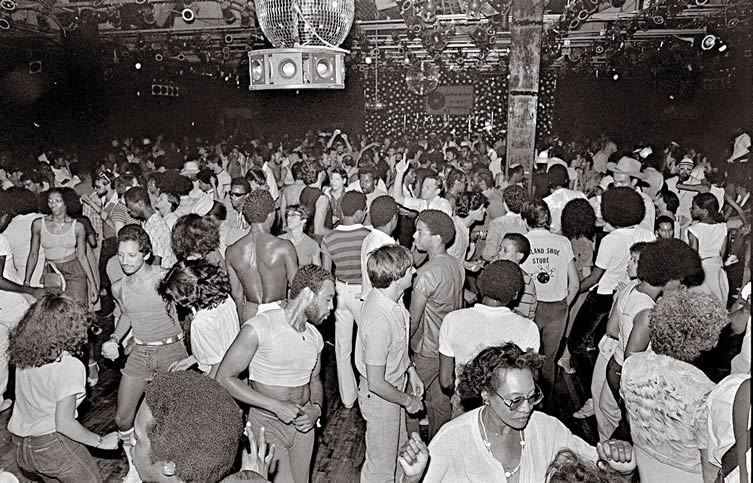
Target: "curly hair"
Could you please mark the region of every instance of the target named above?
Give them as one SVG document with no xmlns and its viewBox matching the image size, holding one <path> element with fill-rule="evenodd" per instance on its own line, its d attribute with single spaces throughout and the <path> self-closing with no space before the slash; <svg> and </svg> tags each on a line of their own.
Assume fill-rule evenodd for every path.
<svg viewBox="0 0 753 483">
<path fill-rule="evenodd" d="M 457 182 L 467 183 L 467 175 L 462 171 L 458 169 L 451 168 L 445 177 L 445 184 L 444 188 L 445 192 L 450 192 L 453 188 Z"/>
<path fill-rule="evenodd" d="M 662 287 L 672 280 L 678 280 L 684 284 L 690 278 L 703 271 L 700 258 L 697 252 L 686 243 L 678 239 L 662 239 L 646 244 L 645 248 L 641 250 L 637 268 L 637 278 L 656 287 Z"/>
<path fill-rule="evenodd" d="M 6 204 L 2 207 L 5 209 L 13 216 L 23 215 L 38 212 L 39 210 L 39 198 L 31 191 L 24 188 L 16 187 L 11 187 L 3 193 L 8 194 Z"/>
<path fill-rule="evenodd" d="M 561 227 L 563 235 L 572 240 L 582 237 L 590 238 L 595 230 L 596 217 L 594 209 L 586 199 L 578 198 L 568 202 L 563 209 L 561 216 Z"/>
<path fill-rule="evenodd" d="M 520 186 L 516 185 L 509 185 L 503 191 L 503 198 L 505 203 L 510 211 L 519 215 L 530 200 L 530 199 L 526 190 Z"/>
<path fill-rule="evenodd" d="M 322 170 L 321 166 L 318 162 L 312 161 L 307 161 L 300 163 L 300 171 L 301 179 L 305 185 L 310 185 L 316 183 L 318 179 L 319 174 Z"/>
<path fill-rule="evenodd" d="M 520 269 L 514 262 L 503 260 L 499 260 L 491 263 L 485 267 L 478 277 L 477 284 L 482 297 L 488 297 L 501 303 L 506 306 L 517 297 L 523 287 L 523 277 Z"/>
<path fill-rule="evenodd" d="M 659 299 L 650 316 L 650 338 L 653 350 L 657 354 L 665 355 L 686 362 L 691 362 L 698 358 L 703 351 L 708 351 L 716 345 L 721 331 L 728 323 L 727 312 L 721 302 L 713 296 L 695 291 L 683 289 L 674 292 L 668 293 Z"/>
<path fill-rule="evenodd" d="M 548 483 L 627 483 L 629 480 L 609 468 L 601 469 L 593 462 L 585 459 L 569 449 L 560 449 L 547 469 L 545 481 Z"/>
<path fill-rule="evenodd" d="M 451 243 L 455 236 L 455 227 L 453 222 L 449 215 L 439 210 L 431 209 L 427 209 L 419 213 L 416 219 L 416 223 L 420 222 L 424 223 L 432 235 L 439 235 L 443 244 L 446 246 Z"/>
<path fill-rule="evenodd" d="M 171 245 L 173 252 L 178 259 L 185 259 L 195 257 L 202 257 L 206 255 L 219 247 L 220 243 L 219 227 L 215 220 L 208 217 L 202 217 L 193 213 L 182 216 L 176 221 L 171 234 Z"/>
<path fill-rule="evenodd" d="M 602 196 L 601 204 L 603 219 L 616 228 L 630 227 L 639 224 L 645 215 L 645 207 L 642 199 L 639 193 L 632 188 L 628 187 L 618 187 L 607 190 Z"/>
<path fill-rule="evenodd" d="M 10 360 L 19 368 L 39 367 L 56 361 L 62 352 L 66 351 L 75 356 L 82 354 L 81 349 L 87 341 L 87 332 L 89 321 L 85 307 L 68 296 L 48 293 L 34 303 L 28 310 L 15 329 L 11 332 L 9 350 Z"/>
<path fill-rule="evenodd" d="M 243 431 L 243 420 L 240 408 L 224 388 L 216 381 L 203 375 L 189 371 L 157 373 L 151 383 L 146 386 L 144 402 L 152 414 L 152 420 L 146 429 L 151 448 L 150 462 L 171 461 L 175 463 L 176 479 L 186 482 L 218 482 L 233 471 L 233 464 L 239 448 Z"/>
<path fill-rule="evenodd" d="M 523 218 L 531 229 L 536 228 L 543 228 L 548 229 L 551 222 L 551 214 L 548 205 L 542 200 L 537 199 L 527 204 L 523 213 Z"/>
<path fill-rule="evenodd" d="M 455 199 L 455 214 L 459 217 L 464 218 L 468 216 L 470 212 L 478 209 L 488 204 L 488 200 L 486 196 L 479 192 L 461 192 Z"/>
<path fill-rule="evenodd" d="M 168 171 L 164 173 L 158 181 L 159 181 L 158 187 L 160 191 L 174 194 L 178 196 L 187 196 L 193 188 L 193 184 L 190 179 L 177 173 Z"/>
<path fill-rule="evenodd" d="M 260 223 L 264 223 L 270 214 L 275 210 L 274 200 L 268 190 L 261 189 L 257 189 L 249 192 L 242 208 L 243 215 L 245 219 L 249 224 Z"/>
<path fill-rule="evenodd" d="M 497 371 L 501 369 L 514 369 L 529 370 L 536 377 L 538 369 L 542 367 L 545 357 L 530 349 L 524 352 L 516 344 L 507 342 L 499 346 L 494 346 L 484 349 L 473 359 L 463 366 L 459 379 L 458 392 L 462 399 L 475 399 L 481 396 L 482 392 L 496 392 L 498 388 Z"/>
<path fill-rule="evenodd" d="M 317 265 L 306 265 L 299 268 L 294 277 L 290 285 L 290 298 L 295 299 L 301 292 L 305 288 L 310 288 L 316 295 L 320 292 L 324 282 L 328 280 L 334 282 L 334 277 L 332 273 Z"/>
<path fill-rule="evenodd" d="M 215 308 L 227 300 L 230 295 L 230 284 L 228 276 L 224 269 L 204 259 L 195 259 L 193 260 L 181 260 L 176 263 L 159 283 L 157 287 L 158 294 L 168 303 L 173 302 L 176 306 L 188 310 L 192 309 L 199 310 Z"/>
</svg>

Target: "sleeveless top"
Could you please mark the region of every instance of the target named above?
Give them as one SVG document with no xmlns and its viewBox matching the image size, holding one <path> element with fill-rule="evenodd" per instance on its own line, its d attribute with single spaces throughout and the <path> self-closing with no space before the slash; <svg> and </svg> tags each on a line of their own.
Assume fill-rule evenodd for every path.
<svg viewBox="0 0 753 483">
<path fill-rule="evenodd" d="M 253 327 L 258 337 L 258 348 L 249 365 L 249 379 L 264 384 L 285 387 L 298 387 L 309 383 L 320 352 L 323 348 L 323 338 L 317 329 L 311 324 L 307 322 L 305 326 L 305 331 L 300 333 L 289 325 L 284 309 L 278 309 L 260 313 L 246 321 L 244 325 L 249 325 Z"/>
<path fill-rule="evenodd" d="M 652 309 L 655 305 L 655 301 L 649 296 L 644 293 L 637 290 L 637 284 L 627 290 L 618 300 L 614 310 L 618 310 L 620 314 L 620 320 L 618 344 L 614 353 L 614 357 L 616 362 L 621 365 L 623 364 L 625 351 L 630 335 L 634 326 L 634 318 L 641 312 L 647 309 Z M 650 343 L 646 350 L 650 350 Z"/>
<path fill-rule="evenodd" d="M 76 253 L 76 236 L 75 232 L 76 224 L 76 220 L 74 219 L 69 230 L 61 234 L 54 234 L 49 231 L 47 227 L 46 220 L 42 217 L 42 226 L 40 236 L 40 244 L 44 250 L 45 256 L 48 261 L 54 262 L 68 258 Z"/>
<path fill-rule="evenodd" d="M 155 342 L 176 336 L 182 332 L 180 325 L 172 319 L 167 310 L 167 304 L 157 292 L 156 287 L 161 274 L 157 271 L 151 283 L 145 284 L 138 288 L 131 287 L 126 283 L 126 279 L 122 278 L 122 297 L 124 309 L 131 322 L 134 338 L 144 342 Z"/>
<path fill-rule="evenodd" d="M 306 207 L 310 214 L 309 218 L 306 223 L 305 232 L 310 235 L 314 233 L 314 222 L 316 211 L 316 204 L 318 200 L 323 193 L 320 189 L 313 187 L 307 186 L 301 191 L 300 198 L 300 204 Z M 328 202 L 327 211 L 324 222 L 324 227 L 328 229 L 332 229 L 332 207 L 331 202 Z M 327 196 L 328 201 L 331 199 Z"/>
</svg>

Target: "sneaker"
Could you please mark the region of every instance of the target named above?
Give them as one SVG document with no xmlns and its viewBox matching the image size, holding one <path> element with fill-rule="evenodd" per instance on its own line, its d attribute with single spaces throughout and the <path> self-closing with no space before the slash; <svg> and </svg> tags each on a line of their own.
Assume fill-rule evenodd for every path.
<svg viewBox="0 0 753 483">
<path fill-rule="evenodd" d="M 727 267 L 735 264 L 739 262 L 739 260 L 737 256 L 735 255 L 730 255 L 724 263 L 724 266 Z"/>
<path fill-rule="evenodd" d="M 566 374 L 571 375 L 576 373 L 576 370 L 572 367 L 570 363 L 570 359 L 568 359 L 562 358 L 558 360 L 557 365 L 563 369 L 565 373 Z"/>
<path fill-rule="evenodd" d="M 129 467 L 129 470 L 127 474 L 121 479 L 121 483 L 142 483 L 142 481 L 139 476 L 138 472 L 136 471 L 135 467 Z"/>
<path fill-rule="evenodd" d="M 98 383 L 99 375 L 99 369 L 98 364 L 99 363 L 96 362 L 88 364 L 88 372 L 87 381 L 90 387 L 94 387 Z"/>
<path fill-rule="evenodd" d="M 2 412 L 12 407 L 13 403 L 13 401 L 9 399 L 4 399 L 0 404 L 0 412 Z"/>
<path fill-rule="evenodd" d="M 589 398 L 584 404 L 582 408 L 577 411 L 572 416 L 577 419 L 585 419 L 595 415 L 594 403 L 592 398 Z"/>
</svg>

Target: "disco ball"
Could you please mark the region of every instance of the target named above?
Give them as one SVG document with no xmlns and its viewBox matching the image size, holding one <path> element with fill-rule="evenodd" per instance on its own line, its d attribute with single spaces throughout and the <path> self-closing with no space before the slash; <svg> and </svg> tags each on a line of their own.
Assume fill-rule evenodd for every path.
<svg viewBox="0 0 753 483">
<path fill-rule="evenodd" d="M 415 94 L 420 96 L 424 96 L 432 92 L 437 88 L 440 74 L 438 68 L 434 65 L 422 61 L 411 67 L 405 75 L 405 80 L 409 90 Z"/>
<path fill-rule="evenodd" d="M 354 19 L 354 0 L 255 0 L 256 11 L 259 23 L 263 32 L 269 41 L 277 48 L 291 48 L 299 46 L 316 46 L 337 47 L 344 41 L 350 30 Z"/>
</svg>

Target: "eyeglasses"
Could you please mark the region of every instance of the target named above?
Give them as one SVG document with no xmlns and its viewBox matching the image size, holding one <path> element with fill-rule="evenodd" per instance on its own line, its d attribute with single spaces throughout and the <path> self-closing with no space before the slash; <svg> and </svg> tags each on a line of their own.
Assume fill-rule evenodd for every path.
<svg viewBox="0 0 753 483">
<path fill-rule="evenodd" d="M 238 193 L 234 192 L 230 191 L 232 192 L 229 192 L 229 196 L 235 198 L 235 197 L 239 197 L 247 195 L 247 193 L 246 192 L 242 193 Z"/>
<path fill-rule="evenodd" d="M 535 387 L 533 394 L 527 397 L 520 397 L 510 400 L 509 401 L 497 392 L 496 393 L 500 398 L 503 402 L 509 409 L 514 411 L 519 409 L 526 400 L 531 407 L 535 406 L 543 400 L 544 396 L 542 392 L 538 386 Z"/>
</svg>

